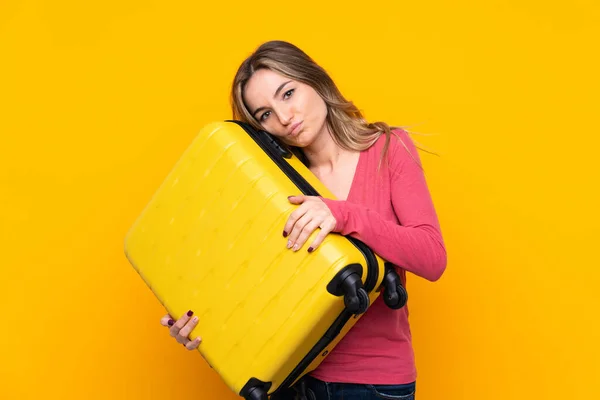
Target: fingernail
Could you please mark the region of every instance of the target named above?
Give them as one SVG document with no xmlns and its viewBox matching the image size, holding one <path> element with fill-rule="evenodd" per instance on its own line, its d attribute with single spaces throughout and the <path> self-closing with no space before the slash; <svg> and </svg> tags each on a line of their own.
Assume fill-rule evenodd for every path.
<svg viewBox="0 0 600 400">
<path fill-rule="evenodd" d="M 309 247 L 308 250 L 309 254 L 310 253 L 314 250 L 313 247 Z"/>
<path fill-rule="evenodd" d="M 168 322 L 168 325 L 171 326 L 174 324 L 174 320 L 172 319 L 171 318 Z"/>
<path fill-rule="evenodd" d="M 288 233 L 285 231 L 283 231 L 283 237 L 287 237 Z"/>
<path fill-rule="evenodd" d="M 292 243 L 291 240 L 288 240 L 287 247 L 288 249 L 292 247 Z"/>
<path fill-rule="evenodd" d="M 192 316 L 193 315 L 193 311 L 189 310 L 187 313 L 187 316 Z"/>
<path fill-rule="evenodd" d="M 296 251 L 299 249 L 299 245 L 297 244 L 296 243 L 293 247 L 293 250 Z"/>
</svg>

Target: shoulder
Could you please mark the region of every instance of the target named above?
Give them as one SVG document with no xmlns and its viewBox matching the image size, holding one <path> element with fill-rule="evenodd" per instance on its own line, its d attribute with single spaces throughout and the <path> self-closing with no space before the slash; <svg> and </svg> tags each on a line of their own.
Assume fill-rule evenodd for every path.
<svg viewBox="0 0 600 400">
<path fill-rule="evenodd" d="M 383 156 L 387 160 L 389 165 L 396 168 L 408 161 L 416 163 L 420 166 L 420 161 L 417 148 L 414 143 L 408 131 L 402 128 L 393 128 L 389 137 L 385 134 L 381 134 L 374 144 L 370 147 L 369 151 L 375 153 L 379 156 Z"/>
</svg>

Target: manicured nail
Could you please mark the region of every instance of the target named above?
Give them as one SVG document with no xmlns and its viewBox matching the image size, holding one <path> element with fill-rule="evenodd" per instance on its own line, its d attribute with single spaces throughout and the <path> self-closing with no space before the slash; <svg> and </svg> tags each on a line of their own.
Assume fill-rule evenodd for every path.
<svg viewBox="0 0 600 400">
<path fill-rule="evenodd" d="M 193 315 L 193 311 L 189 310 L 187 313 L 187 316 L 192 316 Z"/>
<path fill-rule="evenodd" d="M 287 237 L 288 233 L 285 231 L 283 231 L 283 237 Z"/>
<path fill-rule="evenodd" d="M 174 324 L 174 320 L 172 319 L 171 318 L 168 322 L 168 325 L 171 326 Z"/>
<path fill-rule="evenodd" d="M 288 249 L 292 247 L 292 243 L 291 240 L 288 240 L 287 247 Z"/>
<path fill-rule="evenodd" d="M 293 247 L 293 251 L 297 251 L 299 249 L 299 245 L 297 244 L 296 243 Z"/>
<path fill-rule="evenodd" d="M 310 253 L 314 250 L 313 247 L 309 247 L 308 250 L 309 254 Z"/>
</svg>

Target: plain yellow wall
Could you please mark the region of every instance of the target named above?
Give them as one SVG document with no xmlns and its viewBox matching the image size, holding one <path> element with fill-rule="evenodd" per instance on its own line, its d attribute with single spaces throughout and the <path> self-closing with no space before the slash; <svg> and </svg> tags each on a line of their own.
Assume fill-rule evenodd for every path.
<svg viewBox="0 0 600 400">
<path fill-rule="evenodd" d="M 131 223 L 197 131 L 209 121 L 229 118 L 228 89 L 237 64 L 264 39 L 292 40 L 326 67 L 348 97 L 356 102 L 371 120 L 384 120 L 424 134 L 415 138 L 441 156 L 422 155 L 449 252 L 448 271 L 437 284 L 410 277 L 410 310 L 419 371 L 418 399 L 600 399 L 598 215 L 599 41 L 600 7 L 592 1 L 437 1 L 405 2 L 373 0 L 359 4 L 308 0 L 300 2 L 16 1 L 0 1 L 0 298 L 2 303 L 0 398 L 7 399 L 235 399 L 197 353 L 185 352 L 158 323 L 164 311 L 123 256 L 123 238 Z"/>
</svg>

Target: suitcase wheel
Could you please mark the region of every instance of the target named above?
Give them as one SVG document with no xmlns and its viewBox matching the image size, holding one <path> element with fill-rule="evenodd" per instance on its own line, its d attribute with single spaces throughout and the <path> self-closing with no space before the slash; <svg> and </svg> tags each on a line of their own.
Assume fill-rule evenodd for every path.
<svg viewBox="0 0 600 400">
<path fill-rule="evenodd" d="M 368 295 L 365 289 L 361 287 L 356 292 L 356 297 L 346 295 L 345 299 L 345 303 L 348 310 L 356 314 L 361 314 L 367 311 L 370 304 L 370 300 Z"/>
<path fill-rule="evenodd" d="M 241 390 L 239 394 L 242 397 L 246 400 L 268 400 L 268 391 L 271 386 L 271 382 L 264 382 L 258 379 L 253 377 L 248 380 L 248 381 Z"/>
<path fill-rule="evenodd" d="M 344 302 L 347 309 L 354 314 L 362 314 L 368 309 L 370 300 L 366 291 L 362 286 L 362 282 L 359 276 L 355 274 L 352 274 L 346 278 L 342 284 L 344 295 Z"/>
<path fill-rule="evenodd" d="M 400 309 L 406 304 L 408 296 L 406 289 L 402 284 L 399 276 L 395 269 L 390 264 L 386 264 L 385 269 L 385 275 L 383 281 L 384 290 L 383 295 L 384 301 L 387 306 L 392 309 Z"/>
<path fill-rule="evenodd" d="M 362 266 L 359 264 L 352 264 L 347 266 L 338 273 L 328 285 L 327 290 L 332 294 L 336 296 L 344 296 L 344 303 L 348 311 L 354 314 L 361 314 L 367 311 L 370 304 L 370 299 L 366 291 L 363 286 L 362 278 Z"/>
<path fill-rule="evenodd" d="M 249 392 L 245 397 L 246 400 L 267 400 L 268 398 L 267 394 L 263 389 L 259 387 L 256 387 L 252 389 L 251 388 Z"/>
</svg>

